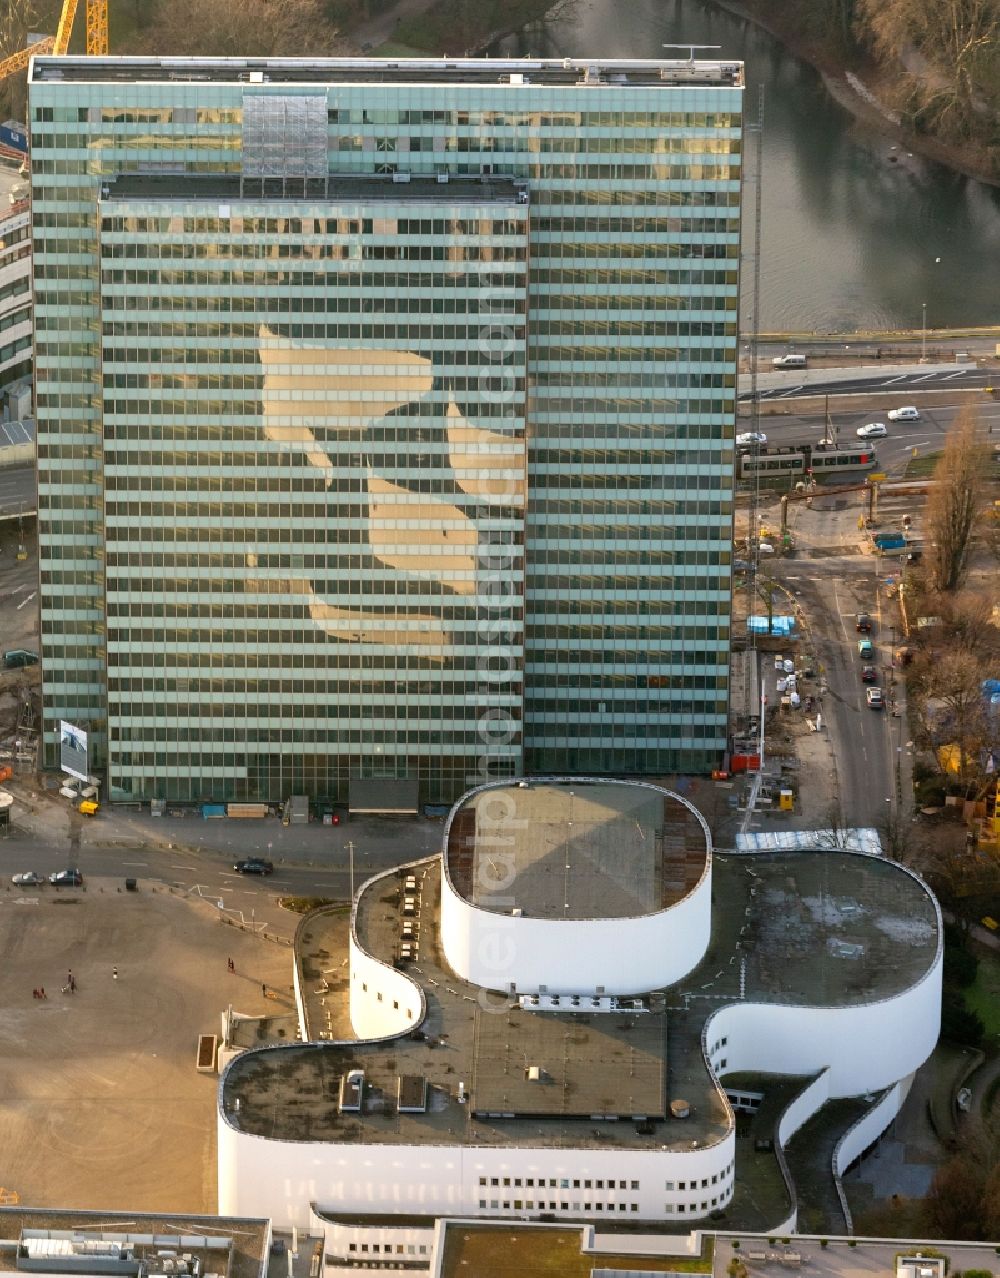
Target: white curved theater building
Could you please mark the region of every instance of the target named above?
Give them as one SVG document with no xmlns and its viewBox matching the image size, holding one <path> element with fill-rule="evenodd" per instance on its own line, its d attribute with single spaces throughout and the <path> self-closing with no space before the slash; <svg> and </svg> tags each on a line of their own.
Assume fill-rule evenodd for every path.
<svg viewBox="0 0 1000 1278">
<path fill-rule="evenodd" d="M 327 1229 L 328 1252 L 345 1256 L 360 1246 L 352 1216 L 397 1238 L 419 1218 L 452 1215 L 686 1224 L 723 1211 L 729 1227 L 740 1226 L 735 1121 L 724 1089 L 726 1074 L 801 1075 L 806 1086 L 778 1128 L 783 1140 L 827 1099 L 873 1094 L 875 1107 L 844 1142 L 842 1162 L 856 1156 L 889 1122 L 939 1035 L 942 927 L 936 902 L 920 881 L 893 862 L 840 851 L 713 856 L 707 826 L 685 799 L 650 784 L 573 778 L 481 787 L 456 804 L 446 825 L 442 855 L 372 878 L 356 895 L 350 952 L 350 1015 L 358 1041 L 314 1042 L 249 1051 L 233 1061 L 220 1081 L 219 1211 Z"/>
</svg>

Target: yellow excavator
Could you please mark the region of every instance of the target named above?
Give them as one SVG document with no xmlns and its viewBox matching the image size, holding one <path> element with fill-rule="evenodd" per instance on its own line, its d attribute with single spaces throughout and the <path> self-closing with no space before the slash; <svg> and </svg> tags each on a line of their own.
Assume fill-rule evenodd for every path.
<svg viewBox="0 0 1000 1278">
<path fill-rule="evenodd" d="M 56 34 L 42 38 L 0 62 L 0 82 L 10 75 L 25 69 L 33 56 L 47 54 L 64 56 L 68 48 L 79 0 L 64 0 Z M 86 0 L 86 53 L 99 56 L 108 54 L 108 0 Z"/>
</svg>

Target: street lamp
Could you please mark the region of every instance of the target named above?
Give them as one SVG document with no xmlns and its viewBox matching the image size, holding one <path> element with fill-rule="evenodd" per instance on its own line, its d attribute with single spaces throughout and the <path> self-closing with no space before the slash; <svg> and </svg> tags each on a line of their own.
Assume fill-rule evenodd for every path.
<svg viewBox="0 0 1000 1278">
<path fill-rule="evenodd" d="M 926 345 L 927 341 L 927 304 L 925 300 L 922 304 L 922 330 L 921 363 L 927 363 Z"/>
</svg>

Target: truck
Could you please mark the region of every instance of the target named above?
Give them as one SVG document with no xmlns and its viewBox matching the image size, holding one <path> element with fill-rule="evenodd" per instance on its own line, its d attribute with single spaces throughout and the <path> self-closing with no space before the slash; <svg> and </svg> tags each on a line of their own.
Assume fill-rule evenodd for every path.
<svg viewBox="0 0 1000 1278">
<path fill-rule="evenodd" d="M 15 120 L 10 119 L 0 124 L 0 145 L 4 146 L 27 155 L 28 151 L 28 139 L 26 127 Z"/>
</svg>

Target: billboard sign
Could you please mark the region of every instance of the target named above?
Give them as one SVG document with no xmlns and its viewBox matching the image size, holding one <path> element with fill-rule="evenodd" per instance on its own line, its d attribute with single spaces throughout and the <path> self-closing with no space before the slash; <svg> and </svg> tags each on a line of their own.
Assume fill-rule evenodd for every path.
<svg viewBox="0 0 1000 1278">
<path fill-rule="evenodd" d="M 72 776 L 84 781 L 88 780 L 89 775 L 88 762 L 88 739 L 86 731 L 66 721 L 60 721 L 60 765 L 62 770 Z"/>
</svg>

